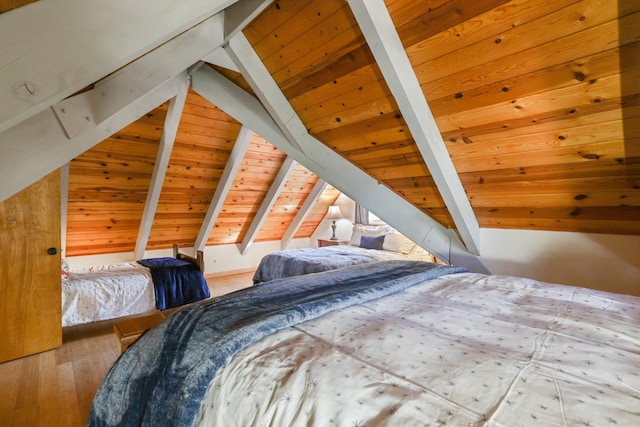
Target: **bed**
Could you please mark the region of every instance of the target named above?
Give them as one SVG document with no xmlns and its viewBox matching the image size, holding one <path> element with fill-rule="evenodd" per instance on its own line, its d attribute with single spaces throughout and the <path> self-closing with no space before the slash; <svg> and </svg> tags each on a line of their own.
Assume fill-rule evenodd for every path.
<svg viewBox="0 0 640 427">
<path fill-rule="evenodd" d="M 416 244 L 387 225 L 373 225 L 355 224 L 348 245 L 340 245 L 312 248 L 303 248 L 277 251 L 267 255 L 262 258 L 253 277 L 253 282 L 258 283 L 285 277 L 314 273 L 364 263 L 387 260 L 410 260 L 433 261 L 434 257 Z"/>
<path fill-rule="evenodd" d="M 67 271 L 63 267 L 62 294 L 62 326 L 66 327 L 143 313 L 155 310 L 165 310 L 204 299 L 210 296 L 209 289 L 203 274 L 204 266 L 202 251 L 193 257 L 180 252 L 178 245 L 173 246 L 173 257 L 153 258 L 130 262 L 96 266 Z"/>
<path fill-rule="evenodd" d="M 148 332 L 122 355 L 105 377 L 95 396 L 89 421 L 90 426 L 149 425 L 247 426 L 251 425 L 294 426 L 446 425 L 459 426 L 640 425 L 640 298 L 511 277 L 471 273 L 456 268 L 415 261 L 383 261 L 271 281 L 182 309 Z"/>
</svg>

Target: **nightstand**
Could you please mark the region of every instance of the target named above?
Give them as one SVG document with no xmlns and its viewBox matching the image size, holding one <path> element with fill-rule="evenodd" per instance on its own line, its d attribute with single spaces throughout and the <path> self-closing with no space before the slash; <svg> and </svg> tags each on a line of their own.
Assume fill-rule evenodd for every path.
<svg viewBox="0 0 640 427">
<path fill-rule="evenodd" d="M 339 245 L 346 245 L 350 243 L 350 241 L 348 240 L 338 240 L 322 239 L 318 239 L 318 247 L 330 246 Z"/>
</svg>

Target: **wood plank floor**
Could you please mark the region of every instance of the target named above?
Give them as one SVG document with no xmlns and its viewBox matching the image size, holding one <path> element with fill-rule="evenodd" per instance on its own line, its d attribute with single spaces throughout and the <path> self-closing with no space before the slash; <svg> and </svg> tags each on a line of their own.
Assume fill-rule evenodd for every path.
<svg viewBox="0 0 640 427">
<path fill-rule="evenodd" d="M 20 426 L 72 427 L 86 425 L 93 397 L 104 375 L 120 354 L 120 344 L 113 331 L 114 321 L 106 321 L 63 329 L 63 346 L 57 349 L 12 361 L 0 363 L 0 427 Z M 213 297 L 252 285 L 253 272 L 207 278 Z"/>
</svg>

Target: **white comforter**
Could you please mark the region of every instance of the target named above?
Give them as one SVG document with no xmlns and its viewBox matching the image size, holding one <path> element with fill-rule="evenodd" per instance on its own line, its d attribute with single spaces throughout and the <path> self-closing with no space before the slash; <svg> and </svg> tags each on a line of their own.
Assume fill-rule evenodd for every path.
<svg viewBox="0 0 640 427">
<path fill-rule="evenodd" d="M 578 288 L 544 284 L 530 280 L 465 273 L 441 277 L 399 294 L 335 313 L 274 334 L 241 352 L 213 379 L 201 410 L 200 426 L 416 426 L 435 425 L 540 426 L 563 425 L 600 426 L 640 426 L 640 299 Z"/>
<path fill-rule="evenodd" d="M 130 315 L 142 313 L 155 309 L 155 298 L 152 277 L 149 269 L 135 262 L 99 266 L 71 271 L 67 280 L 62 282 L 62 326 L 65 327 Z"/>
</svg>

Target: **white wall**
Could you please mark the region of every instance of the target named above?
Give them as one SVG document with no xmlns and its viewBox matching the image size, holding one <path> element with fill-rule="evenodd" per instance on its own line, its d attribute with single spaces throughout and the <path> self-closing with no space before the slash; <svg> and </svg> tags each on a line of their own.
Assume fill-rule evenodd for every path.
<svg viewBox="0 0 640 427">
<path fill-rule="evenodd" d="M 606 290 L 618 293 L 640 295 L 640 236 L 631 236 L 558 232 L 496 229 L 480 229 L 481 260 L 493 274 L 503 274 L 530 278 L 543 281 Z"/>
<path fill-rule="evenodd" d="M 350 239 L 352 233 L 355 209 L 355 202 L 343 194 L 340 194 L 335 203 L 340 207 L 340 210 L 344 217 L 343 219 L 336 220 L 336 237 L 340 240 L 346 240 Z M 332 234 L 331 224 L 333 220 L 323 219 L 310 239 L 310 246 L 317 247 L 317 239 L 327 239 L 331 238 Z"/>
</svg>

